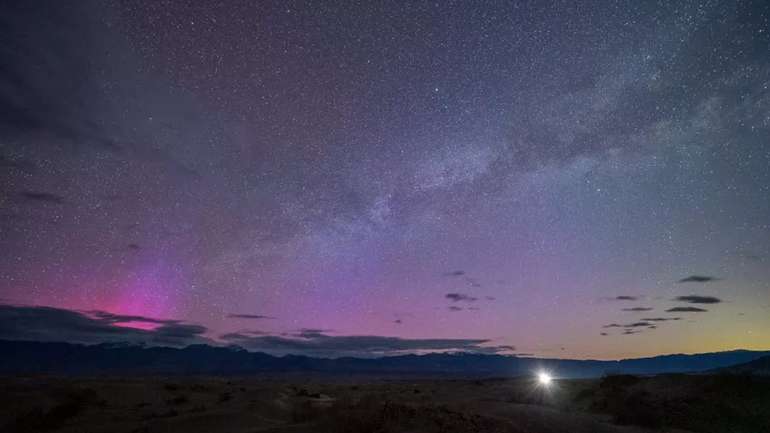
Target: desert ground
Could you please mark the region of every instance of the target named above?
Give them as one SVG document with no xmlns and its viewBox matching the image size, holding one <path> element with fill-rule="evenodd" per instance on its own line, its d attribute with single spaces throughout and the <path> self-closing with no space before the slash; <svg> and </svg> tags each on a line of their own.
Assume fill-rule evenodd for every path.
<svg viewBox="0 0 770 433">
<path fill-rule="evenodd" d="M 559 432 L 638 433 L 655 431 L 680 432 L 770 432 L 770 382 L 765 378 L 720 375 L 702 376 L 668 375 L 645 378 L 614 376 L 593 380 L 557 380 L 546 388 L 530 378 L 437 380 L 433 379 L 377 378 L 247 377 L 58 378 L 50 377 L 8 377 L 0 379 L 0 432 L 75 432 L 146 433 L 177 432 L 190 433 L 325 432 L 468 432 L 555 433 Z"/>
</svg>

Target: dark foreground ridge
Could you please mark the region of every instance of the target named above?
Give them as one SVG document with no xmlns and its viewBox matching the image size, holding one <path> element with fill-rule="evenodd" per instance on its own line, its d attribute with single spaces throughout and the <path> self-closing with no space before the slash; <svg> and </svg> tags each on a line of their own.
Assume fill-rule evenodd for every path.
<svg viewBox="0 0 770 433">
<path fill-rule="evenodd" d="M 18 376 L 0 377 L 0 433 L 158 433 L 173 432 L 196 433 L 399 433 L 409 432 L 436 433 L 755 433 L 770 431 L 770 377 L 727 374 L 667 374 L 646 377 L 626 375 L 608 376 L 598 379 L 558 379 L 545 388 L 529 377 L 479 379 L 329 377 L 189 376 L 98 376 L 88 377 Z"/>
<path fill-rule="evenodd" d="M 85 345 L 57 342 L 0 341 L 0 374 L 35 374 L 39 373 L 87 375 L 100 374 L 169 374 L 190 375 L 194 374 L 227 375 L 270 373 L 304 373 L 330 375 L 410 375 L 421 376 L 444 375 L 474 377 L 507 377 L 527 375 L 538 369 L 549 369 L 562 378 L 588 378 L 611 374 L 634 374 L 638 375 L 699 372 L 750 362 L 769 355 L 770 351 L 750 351 L 744 350 L 688 355 L 671 355 L 614 361 L 545 359 L 497 355 L 467 354 L 443 354 L 409 355 L 368 359 L 356 358 L 329 359 L 290 355 L 279 357 L 257 352 L 250 352 L 238 347 L 217 347 L 205 345 L 192 345 L 184 348 L 148 347 L 120 344 Z"/>
</svg>

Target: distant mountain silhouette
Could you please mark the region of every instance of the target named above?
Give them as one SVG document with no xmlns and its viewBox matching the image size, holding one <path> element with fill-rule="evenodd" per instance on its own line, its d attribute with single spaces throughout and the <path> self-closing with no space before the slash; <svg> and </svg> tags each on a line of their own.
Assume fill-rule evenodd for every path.
<svg viewBox="0 0 770 433">
<path fill-rule="evenodd" d="M 257 352 L 249 352 L 237 346 L 221 347 L 194 345 L 184 348 L 150 347 L 122 344 L 83 345 L 58 342 L 0 341 L 0 374 L 71 374 L 76 375 L 109 374 L 128 375 L 151 374 L 196 374 L 229 375 L 271 373 L 298 373 L 340 375 L 394 375 L 500 377 L 528 375 L 543 367 L 561 378 L 589 378 L 611 373 L 638 374 L 653 374 L 679 372 L 700 372 L 753 361 L 770 355 L 770 351 L 750 351 L 742 350 L 690 355 L 671 355 L 614 361 L 544 359 L 497 355 L 464 354 L 441 354 L 411 355 L 366 359 L 360 358 L 345 358 L 329 359 L 290 355 L 279 357 Z"/>
<path fill-rule="evenodd" d="M 770 356 L 763 356 L 763 357 L 744 363 L 723 368 L 716 370 L 717 373 L 738 374 L 743 374 L 765 376 L 770 376 Z"/>
</svg>

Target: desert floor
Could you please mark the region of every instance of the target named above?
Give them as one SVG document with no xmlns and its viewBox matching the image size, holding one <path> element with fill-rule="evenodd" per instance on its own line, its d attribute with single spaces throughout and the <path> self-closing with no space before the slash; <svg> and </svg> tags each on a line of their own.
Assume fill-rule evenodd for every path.
<svg viewBox="0 0 770 433">
<path fill-rule="evenodd" d="M 594 380 L 559 380 L 545 388 L 529 378 L 508 379 L 458 380 L 287 377 L 279 378 L 156 377 L 148 378 L 82 378 L 8 377 L 0 379 L 0 432 L 128 432 L 141 433 L 172 432 L 192 433 L 319 432 L 602 432 L 697 431 L 758 432 L 770 427 L 770 383 L 763 379 L 733 377 L 677 376 L 642 378 L 620 376 Z"/>
</svg>

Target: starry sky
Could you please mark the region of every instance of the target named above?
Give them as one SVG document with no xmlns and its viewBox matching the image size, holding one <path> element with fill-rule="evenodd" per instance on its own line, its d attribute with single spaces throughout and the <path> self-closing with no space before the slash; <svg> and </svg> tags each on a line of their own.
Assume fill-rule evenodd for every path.
<svg viewBox="0 0 770 433">
<path fill-rule="evenodd" d="M 370 356 L 455 350 L 554 357 L 602 359 L 734 349 L 770 349 L 770 3 L 702 1 L 406 2 L 88 1 L 5 1 L 0 4 L 0 275 L 0 337 L 93 342 L 118 338 L 162 344 L 233 344 L 273 353 Z"/>
</svg>

